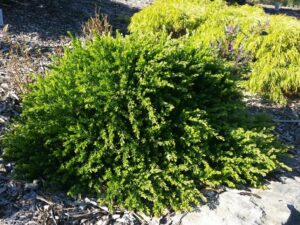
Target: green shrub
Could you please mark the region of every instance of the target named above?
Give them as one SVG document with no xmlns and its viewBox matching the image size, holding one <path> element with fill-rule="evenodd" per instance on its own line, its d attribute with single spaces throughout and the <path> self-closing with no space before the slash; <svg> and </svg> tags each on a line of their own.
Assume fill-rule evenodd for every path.
<svg viewBox="0 0 300 225">
<path fill-rule="evenodd" d="M 261 8 L 249 6 L 227 6 L 224 2 L 220 1 L 193 0 L 188 2 L 177 0 L 173 0 L 163 1 L 157 0 L 154 4 L 137 13 L 133 18 L 129 28 L 131 32 L 152 33 L 168 33 L 177 38 L 189 36 L 194 42 L 196 47 L 203 44 L 216 46 L 220 43 L 226 43 L 226 27 L 234 27 L 238 28 L 233 43 L 232 50 L 241 53 L 240 48 L 244 49 L 242 54 L 251 56 L 251 60 L 248 65 L 251 71 L 245 85 L 250 91 L 264 95 L 276 102 L 285 104 L 290 96 L 299 96 L 300 84 L 300 71 L 299 67 L 300 51 L 299 38 L 300 40 L 300 22 L 296 19 L 284 16 L 272 16 L 265 14 Z"/>
<path fill-rule="evenodd" d="M 23 109 L 20 119 L 12 125 L 12 130 L 3 139 L 5 158 L 16 162 L 16 173 L 25 178 L 41 177 L 53 184 L 60 185 L 69 190 L 71 194 L 80 193 L 97 194 L 101 203 L 133 210 L 140 210 L 157 215 L 163 212 L 166 208 L 174 210 L 189 209 L 193 204 L 198 205 L 201 197 L 201 188 L 222 185 L 233 187 L 243 184 L 259 186 L 262 178 L 271 171 L 284 165 L 278 161 L 278 157 L 285 152 L 270 128 L 256 125 L 257 118 L 248 116 L 244 109 L 240 94 L 230 76 L 229 70 L 204 47 L 195 49 L 190 43 L 163 37 L 130 35 L 125 38 L 118 36 L 114 38 L 107 36 L 97 37 L 83 45 L 77 40 L 73 40 L 73 46 L 45 78 L 40 78 L 23 100 Z"/>
<path fill-rule="evenodd" d="M 246 85 L 254 92 L 263 94 L 275 101 L 281 103 L 287 103 L 287 97 L 300 97 L 300 22 L 295 19 L 291 19 L 284 16 L 273 16 L 267 21 L 268 25 L 265 30 L 265 35 L 261 36 L 254 41 L 249 42 L 246 47 L 249 49 L 254 49 L 253 54 L 255 60 L 253 62 L 251 66 L 252 70 L 249 81 Z"/>
<path fill-rule="evenodd" d="M 129 31 L 133 32 L 150 33 L 158 33 L 162 31 L 173 34 L 173 36 L 177 37 L 189 33 L 193 31 L 197 28 L 212 14 L 214 10 L 218 11 L 227 5 L 222 1 L 198 0 L 183 1 L 185 0 L 158 0 L 150 6 L 144 8 L 141 12 L 136 13 L 132 18 L 129 27 Z"/>
</svg>

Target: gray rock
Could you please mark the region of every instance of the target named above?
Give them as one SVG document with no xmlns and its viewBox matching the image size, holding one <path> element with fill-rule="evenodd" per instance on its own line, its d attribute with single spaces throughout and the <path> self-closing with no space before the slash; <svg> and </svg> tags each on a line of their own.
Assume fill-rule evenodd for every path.
<svg viewBox="0 0 300 225">
<path fill-rule="evenodd" d="M 278 182 L 271 182 L 268 186 L 268 190 L 253 189 L 247 194 L 240 194 L 240 191 L 236 190 L 229 190 L 226 192 L 219 195 L 219 205 L 213 210 L 206 205 L 200 207 L 197 211 L 186 214 L 177 214 L 173 219 L 174 224 L 179 223 L 180 219 L 183 225 L 199 225 L 203 224 L 208 225 L 273 225 L 289 224 L 287 222 L 291 219 L 298 218 L 300 210 L 300 177 L 292 178 L 285 178 L 285 184 Z M 293 216 L 290 208 L 293 208 Z"/>
</svg>

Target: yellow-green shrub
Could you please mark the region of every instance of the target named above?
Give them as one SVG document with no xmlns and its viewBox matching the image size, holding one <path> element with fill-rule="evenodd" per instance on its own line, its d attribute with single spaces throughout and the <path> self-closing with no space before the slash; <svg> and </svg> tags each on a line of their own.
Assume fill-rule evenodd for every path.
<svg viewBox="0 0 300 225">
<path fill-rule="evenodd" d="M 155 33 L 159 32 L 164 31 L 168 33 L 173 33 L 174 36 L 182 35 L 194 30 L 201 24 L 206 20 L 212 5 L 217 9 L 226 5 L 221 1 L 216 2 L 212 2 L 209 0 L 192 0 L 188 1 L 182 0 L 156 0 L 155 3 L 145 8 L 140 12 L 134 15 L 129 26 L 129 30 L 132 32 L 136 32 Z"/>
<path fill-rule="evenodd" d="M 221 43 L 225 44 L 233 44 L 232 50 L 236 52 L 237 58 L 242 52 L 238 49 L 243 49 L 243 55 L 248 55 L 252 58 L 248 65 L 250 72 L 248 76 L 248 80 L 245 85 L 249 90 L 264 95 L 277 102 L 286 103 L 288 96 L 295 96 L 299 94 L 300 84 L 299 66 L 300 52 L 299 42 L 300 38 L 300 23 L 298 20 L 284 16 L 272 16 L 265 14 L 261 8 L 249 6 L 229 6 L 225 3 L 221 1 L 194 0 L 190 1 L 170 0 L 165 1 L 161 0 L 157 0 L 155 3 L 134 16 L 129 27 L 131 32 L 154 33 L 166 32 L 177 38 L 188 37 L 194 41 L 194 46 L 205 44 L 217 49 Z M 231 43 L 226 43 L 227 39 L 226 27 L 235 27 L 237 31 Z"/>
<path fill-rule="evenodd" d="M 266 27 L 265 32 L 267 34 L 260 36 L 253 41 L 249 42 L 246 46 L 249 50 L 254 49 L 253 54 L 254 60 L 251 66 L 252 72 L 248 83 L 247 84 L 252 91 L 267 95 L 270 98 L 277 102 L 284 103 L 287 101 L 287 97 L 299 97 L 300 91 L 300 22 L 295 19 L 288 18 L 284 16 L 269 16 L 269 26 Z"/>
</svg>

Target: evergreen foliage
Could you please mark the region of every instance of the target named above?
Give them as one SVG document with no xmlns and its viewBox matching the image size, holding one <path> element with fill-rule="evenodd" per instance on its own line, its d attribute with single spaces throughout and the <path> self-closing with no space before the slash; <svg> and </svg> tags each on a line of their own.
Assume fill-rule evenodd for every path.
<svg viewBox="0 0 300 225">
<path fill-rule="evenodd" d="M 24 97 L 21 117 L 12 125 L 11 130 L 2 140 L 5 158 L 16 163 L 16 173 L 26 179 L 41 177 L 52 183 L 68 189 L 71 194 L 82 193 L 97 194 L 101 203 L 133 210 L 140 210 L 157 215 L 163 212 L 166 208 L 176 210 L 190 209 L 191 205 L 198 205 L 201 197 L 201 188 L 222 185 L 233 187 L 243 184 L 259 186 L 262 178 L 271 171 L 284 165 L 277 160 L 285 151 L 273 134 L 271 127 L 255 125 L 258 118 L 249 116 L 245 111 L 240 94 L 230 76 L 229 70 L 204 47 L 195 49 L 191 43 L 163 37 L 130 35 L 124 38 L 119 35 L 115 38 L 108 36 L 97 36 L 83 45 L 79 40 L 73 40 L 73 50 L 67 50 L 63 58 L 59 60 L 49 74 L 31 86 L 31 92 Z"/>
<path fill-rule="evenodd" d="M 289 97 L 298 97 L 300 92 L 300 69 L 299 65 L 300 55 L 300 22 L 294 18 L 283 16 L 273 16 L 265 14 L 261 8 L 249 6 L 228 6 L 225 2 L 221 1 L 192 0 L 187 2 L 180 0 L 166 0 L 168 1 L 157 0 L 154 4 L 137 13 L 133 18 L 130 27 L 131 32 L 136 33 L 167 33 L 176 38 L 185 38 L 188 36 L 193 39 L 196 47 L 204 44 L 224 50 L 224 44 L 230 45 L 225 48 L 236 56 L 233 61 L 239 61 L 247 64 L 250 72 L 247 76 L 247 81 L 244 86 L 253 92 L 266 96 L 276 102 L 286 104 Z M 228 28 L 235 29 L 234 39 L 228 42 Z M 225 58 L 229 63 L 233 60 L 228 58 L 228 53 Z M 240 71 L 240 76 L 245 77 L 243 71 Z M 247 60 L 244 60 L 246 55 Z"/>
</svg>

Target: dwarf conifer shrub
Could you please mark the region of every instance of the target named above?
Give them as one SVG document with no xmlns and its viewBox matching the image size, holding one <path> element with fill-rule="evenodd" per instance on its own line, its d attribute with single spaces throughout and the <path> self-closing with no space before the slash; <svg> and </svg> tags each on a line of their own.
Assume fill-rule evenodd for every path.
<svg viewBox="0 0 300 225">
<path fill-rule="evenodd" d="M 254 92 L 260 93 L 279 103 L 286 103 L 289 97 L 294 98 L 300 98 L 300 22 L 295 19 L 288 18 L 284 16 L 273 16 L 265 21 L 264 35 L 261 35 L 256 39 L 245 44 L 247 49 L 254 49 L 253 53 L 254 59 L 252 65 L 252 72 L 250 76 L 249 82 L 246 83 L 247 87 Z"/>
<path fill-rule="evenodd" d="M 299 44 L 300 32 L 300 22 L 296 19 L 284 16 L 272 16 L 265 14 L 261 8 L 249 6 L 228 6 L 225 2 L 219 1 L 194 0 L 190 1 L 172 0 L 163 1 L 157 0 L 154 4 L 137 13 L 133 18 L 130 27 L 131 32 L 152 33 L 167 33 L 176 38 L 185 38 L 188 36 L 193 39 L 196 47 L 205 45 L 213 47 L 214 51 L 223 53 L 227 50 L 226 54 L 222 54 L 228 62 L 233 60 L 235 64 L 243 62 L 248 68 L 247 81 L 244 86 L 251 91 L 265 96 L 275 101 L 283 104 L 287 103 L 288 97 L 299 97 L 300 89 L 300 72 L 299 68 L 300 50 Z M 235 28 L 235 37 L 228 42 L 228 28 Z M 244 77 L 244 70 L 239 73 Z"/>
<path fill-rule="evenodd" d="M 283 165 L 277 159 L 286 151 L 279 144 L 270 127 L 256 126 L 256 118 L 248 116 L 245 112 L 241 97 L 227 69 L 205 47 L 196 49 L 188 42 L 184 42 L 164 37 L 147 36 L 143 37 L 133 35 L 125 37 L 98 36 L 82 45 L 79 40 L 73 40 L 73 50 L 67 50 L 64 56 L 47 76 L 38 80 L 31 88 L 31 92 L 24 97 L 21 117 L 11 126 L 12 130 L 2 140 L 5 158 L 16 163 L 16 173 L 26 178 L 42 177 L 51 183 L 67 188 L 71 194 L 80 193 L 97 194 L 101 203 L 133 210 L 140 210 L 157 215 L 167 208 L 173 210 L 189 209 L 193 205 L 198 205 L 201 197 L 201 188 L 222 185 L 233 187 L 242 184 L 259 186 L 261 180 L 266 174 Z"/>
<path fill-rule="evenodd" d="M 158 0 L 151 5 L 145 8 L 140 12 L 136 13 L 132 18 L 129 27 L 129 31 L 134 32 L 155 33 L 166 32 L 171 34 L 175 37 L 179 37 L 192 32 L 199 27 L 202 23 L 206 21 L 211 14 L 212 14 L 214 10 L 218 11 L 224 7 L 226 7 L 226 3 L 219 0 L 215 1 L 205 0 L 191 0 L 187 1 L 181 0 Z"/>
</svg>

